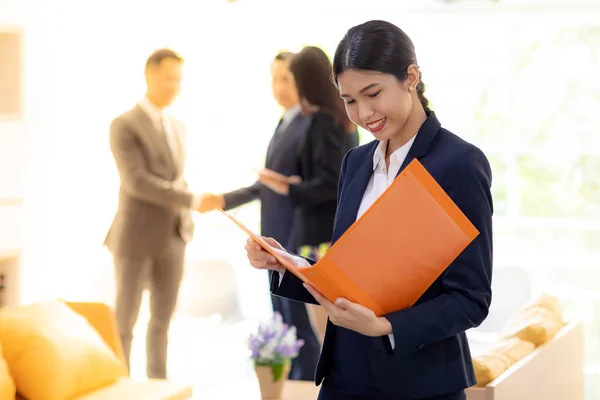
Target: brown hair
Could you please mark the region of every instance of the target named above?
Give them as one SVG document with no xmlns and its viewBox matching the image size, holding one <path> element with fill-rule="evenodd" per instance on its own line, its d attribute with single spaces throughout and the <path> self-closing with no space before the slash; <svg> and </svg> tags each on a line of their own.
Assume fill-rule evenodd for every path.
<svg viewBox="0 0 600 400">
<path fill-rule="evenodd" d="M 283 51 L 279 53 L 274 57 L 274 61 L 290 61 L 295 55 L 295 53 L 287 51 Z"/>
<path fill-rule="evenodd" d="M 299 97 L 304 98 L 310 103 L 329 113 L 333 116 L 336 123 L 348 130 L 352 124 L 347 115 L 344 103 L 340 97 L 337 89 L 331 80 L 331 64 L 329 59 L 325 53 L 319 47 L 309 46 L 304 48 L 291 59 L 290 66 L 290 71 L 294 77 Z"/>
<path fill-rule="evenodd" d="M 159 65 L 165 59 L 173 59 L 180 62 L 183 62 L 183 58 L 178 54 L 174 51 L 170 49 L 160 49 L 153 52 L 148 58 L 146 62 L 146 69 L 151 66 L 155 66 Z"/>
</svg>

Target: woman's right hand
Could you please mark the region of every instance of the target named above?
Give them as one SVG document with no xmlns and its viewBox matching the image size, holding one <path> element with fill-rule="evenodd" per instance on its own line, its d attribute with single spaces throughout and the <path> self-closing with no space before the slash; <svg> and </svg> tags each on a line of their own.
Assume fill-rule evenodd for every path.
<svg viewBox="0 0 600 400">
<path fill-rule="evenodd" d="M 266 251 L 262 249 L 260 245 L 250 238 L 248 238 L 245 248 L 247 252 L 247 256 L 251 265 L 255 268 L 260 269 L 273 270 L 281 273 L 285 272 L 285 268 L 270 254 Z M 267 237 L 263 237 L 267 243 L 271 246 L 284 252 L 286 252 L 285 248 L 279 244 L 276 240 Z"/>
</svg>

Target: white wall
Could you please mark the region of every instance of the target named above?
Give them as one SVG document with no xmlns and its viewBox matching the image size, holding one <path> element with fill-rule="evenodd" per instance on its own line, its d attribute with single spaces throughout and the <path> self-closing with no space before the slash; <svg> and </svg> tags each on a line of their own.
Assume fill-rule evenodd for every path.
<svg viewBox="0 0 600 400">
<path fill-rule="evenodd" d="M 53 241 L 57 236 L 49 227 L 50 215 L 52 211 L 52 186 L 49 154 L 53 136 L 51 130 L 52 106 L 51 95 L 52 75 L 51 50 L 48 46 L 49 38 L 45 36 L 46 27 L 41 17 L 43 10 L 35 8 L 37 2 L 16 0 L 12 3 L 19 4 L 20 22 L 24 27 L 24 101 L 23 189 L 24 201 L 22 226 L 24 255 L 21 267 L 21 300 L 26 302 L 42 298 L 48 293 L 52 293 L 52 281 L 54 266 L 49 261 L 51 257 L 50 251 L 54 245 Z"/>
<path fill-rule="evenodd" d="M 25 131 L 24 122 L 16 116 L 0 116 L 0 258 L 7 255 L 17 255 L 23 241 L 23 208 L 19 201 L 23 196 L 24 168 L 25 164 L 24 155 Z M 23 14 L 17 0 L 0 0 L 0 36 L 3 32 L 12 34 L 18 32 L 23 22 Z M 10 299 L 8 301 L 18 300 L 18 293 L 13 286 L 17 278 L 15 269 L 2 271 L 9 274 L 5 282 L 9 285 L 8 290 Z M 10 57 L 6 54 L 0 54 L 0 64 L 3 57 Z M 17 294 L 17 298 L 13 298 L 13 294 Z"/>
<path fill-rule="evenodd" d="M 32 302 L 59 296 L 72 299 L 112 301 L 112 264 L 101 243 L 115 211 L 118 181 L 108 146 L 108 127 L 112 118 L 131 107 L 144 94 L 143 65 L 150 52 L 162 46 L 171 46 L 186 57 L 186 74 L 183 93 L 174 111 L 184 118 L 190 132 L 189 182 L 200 191 L 218 191 L 232 189 L 252 182 L 251 166 L 262 163 L 263 153 L 279 112 L 270 99 L 269 82 L 269 62 L 280 46 L 242 47 L 236 29 L 246 17 L 240 13 L 224 17 L 221 13 L 228 5 L 222 2 L 210 11 L 196 13 L 181 3 L 172 3 L 169 8 L 145 5 L 142 19 L 138 2 L 104 2 L 93 7 L 88 3 L 67 0 L 48 2 L 31 0 L 24 3 L 21 21 L 26 29 L 25 56 L 26 109 L 24 127 L 26 142 L 26 172 L 24 188 L 26 218 L 23 222 L 24 240 L 24 257 L 22 269 L 22 302 Z M 257 298 L 264 307 L 268 306 L 265 277 L 239 264 L 243 257 L 243 239 L 239 234 L 230 240 L 217 243 L 210 233 L 213 228 L 228 227 L 228 222 L 215 216 L 198 217 L 199 237 L 190 247 L 190 258 L 203 259 L 220 254 L 231 260 L 242 273 L 244 304 L 252 308 Z M 214 167 L 220 160 L 219 154 L 227 154 L 236 163 L 214 175 Z M 253 98 L 261 98 L 268 108 L 259 112 L 249 106 Z M 234 148 L 222 144 L 235 142 L 241 146 Z M 255 209 L 249 215 L 252 220 L 256 217 Z"/>
<path fill-rule="evenodd" d="M 22 3 L 17 0 L 0 0 L 0 25 L 16 25 L 22 23 L 23 13 L 22 7 Z"/>
</svg>

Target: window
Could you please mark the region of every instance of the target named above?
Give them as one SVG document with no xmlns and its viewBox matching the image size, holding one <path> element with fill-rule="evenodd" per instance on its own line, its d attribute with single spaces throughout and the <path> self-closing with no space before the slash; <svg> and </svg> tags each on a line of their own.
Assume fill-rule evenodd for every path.
<svg viewBox="0 0 600 400">
<path fill-rule="evenodd" d="M 600 18 L 591 19 L 584 10 L 577 13 L 554 12 L 539 8 L 544 13 L 522 15 L 511 11 L 492 13 L 473 12 L 459 16 L 440 16 L 431 23 L 441 35 L 416 25 L 406 29 L 415 40 L 429 96 L 444 126 L 484 149 L 492 165 L 495 212 L 495 269 L 519 265 L 529 276 L 533 291 L 544 290 L 557 294 L 565 303 L 569 314 L 583 319 L 587 328 L 586 370 L 590 384 L 600 371 L 600 291 L 598 284 L 600 260 L 600 139 L 597 133 L 600 117 Z M 589 387 L 589 396 L 599 396 L 598 389 Z"/>
</svg>

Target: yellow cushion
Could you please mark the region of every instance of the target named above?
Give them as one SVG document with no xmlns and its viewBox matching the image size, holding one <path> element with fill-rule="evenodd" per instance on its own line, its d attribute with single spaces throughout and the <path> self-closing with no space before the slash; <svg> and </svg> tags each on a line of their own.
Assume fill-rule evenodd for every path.
<svg viewBox="0 0 600 400">
<path fill-rule="evenodd" d="M 513 318 L 509 321 L 503 330 L 502 336 L 505 338 L 516 337 L 533 343 L 537 346 L 544 344 L 550 341 L 565 325 L 563 320 L 562 309 L 557 298 L 543 293 L 532 302 L 526 306 Z"/>
<path fill-rule="evenodd" d="M 538 295 L 538 296 L 530 306 L 544 308 L 551 312 L 556 319 L 556 320 L 561 321 L 563 320 L 563 314 L 562 307 L 558 298 L 558 297 L 550 295 L 546 293 L 542 293 Z"/>
<path fill-rule="evenodd" d="M 101 389 L 93 393 L 78 398 L 75 400 L 95 400 L 116 399 L 139 400 L 184 400 L 192 397 L 192 391 L 191 387 L 164 380 L 150 380 L 143 382 L 138 382 L 127 379 L 121 379 L 116 383 Z"/>
<path fill-rule="evenodd" d="M 516 338 L 511 338 L 497 343 L 485 353 L 473 357 L 473 364 L 477 382 L 477 386 L 485 386 L 497 378 L 511 366 L 526 356 L 533 352 L 535 348 L 535 344 Z"/>
<path fill-rule="evenodd" d="M 477 355 L 473 357 L 473 363 L 476 379 L 476 386 L 480 387 L 487 385 L 501 375 L 512 364 L 509 358 L 503 355 L 494 355 L 483 353 L 484 354 Z"/>
<path fill-rule="evenodd" d="M 0 400 L 14 400 L 16 392 L 14 381 L 12 377 L 9 372 L 8 367 L 3 357 L 1 343 L 0 345 Z"/>
<path fill-rule="evenodd" d="M 510 338 L 499 342 L 493 347 L 491 353 L 494 354 L 501 354 L 507 357 L 511 361 L 511 365 L 519 361 L 531 353 L 535 350 L 535 346 L 533 343 L 517 338 Z"/>
<path fill-rule="evenodd" d="M 119 358 L 125 366 L 127 363 L 123 351 L 117 324 L 113 312 L 108 305 L 103 303 L 85 302 L 65 302 L 69 307 L 78 314 L 83 316 L 94 329 L 102 338 L 111 349 Z"/>
<path fill-rule="evenodd" d="M 47 302 L 20 307 L 8 307 L 0 310 L 0 341 L 4 346 L 5 357 L 19 393 L 29 400 L 69 400 L 115 382 L 119 378 L 126 375 L 126 369 L 114 353 L 84 318 L 71 309 L 63 301 L 56 300 Z"/>
</svg>

